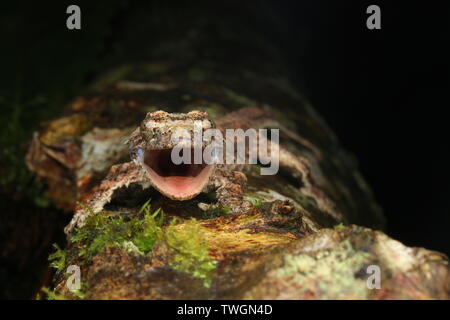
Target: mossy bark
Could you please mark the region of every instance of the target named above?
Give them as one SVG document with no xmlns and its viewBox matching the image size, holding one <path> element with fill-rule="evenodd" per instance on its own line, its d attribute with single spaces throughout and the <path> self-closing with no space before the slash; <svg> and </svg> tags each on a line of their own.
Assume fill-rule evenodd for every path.
<svg viewBox="0 0 450 320">
<path fill-rule="evenodd" d="M 59 208 L 72 212 L 77 201 L 94 191 L 111 165 L 127 160 L 126 150 L 122 148 L 124 139 L 150 111 L 186 112 L 195 109 L 206 110 L 213 119 L 244 107 L 257 107 L 271 111 L 283 126 L 301 136 L 312 149 L 300 144 L 284 146 L 311 163 L 311 174 L 317 181 L 315 186 L 332 201 L 340 215 L 335 217 L 321 209 L 316 201 L 303 193 L 298 178 L 281 173 L 274 177 L 259 176 L 256 169 L 246 173 L 248 180 L 245 196 L 255 204 L 250 211 L 229 215 L 226 210 L 204 213 L 197 206 L 198 202 L 207 200 L 209 195 L 204 194 L 190 201 L 172 201 L 151 190 L 139 190 L 133 187 L 118 191 L 106 211 L 111 217 L 99 224 L 91 225 L 87 238 L 69 242 L 55 278 L 55 292 L 70 298 L 78 298 L 66 288 L 65 268 L 68 264 L 81 266 L 83 298 L 94 299 L 316 299 L 448 298 L 449 268 L 445 257 L 427 250 L 408 248 L 389 238 L 380 231 L 384 226 L 383 215 L 370 190 L 358 170 L 356 160 L 341 147 L 337 138 L 304 98 L 289 83 L 280 58 L 274 46 L 247 30 L 240 32 L 228 21 L 222 20 L 211 30 L 209 25 L 198 21 L 173 36 L 161 37 L 151 53 L 145 46 L 146 60 L 113 68 L 70 104 L 62 117 L 46 124 L 34 137 L 27 158 L 28 167 L 45 181 L 49 188 L 48 195 Z M 118 233 L 110 231 L 108 243 L 87 257 L 84 250 L 105 233 L 102 226 L 121 216 L 124 224 L 144 221 L 140 207 L 150 198 L 153 209 L 162 208 L 164 219 L 158 232 L 143 226 Z M 367 268 L 373 264 L 381 268 L 381 289 L 369 289 Z M 150 250 L 140 250 L 135 239 L 146 232 L 148 240 L 155 240 Z M 373 229 L 340 224 L 365 226 Z"/>
</svg>

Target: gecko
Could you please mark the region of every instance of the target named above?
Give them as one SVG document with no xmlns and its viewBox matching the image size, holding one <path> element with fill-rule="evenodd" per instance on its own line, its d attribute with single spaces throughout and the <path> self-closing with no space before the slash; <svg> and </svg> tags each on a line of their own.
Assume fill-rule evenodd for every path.
<svg viewBox="0 0 450 320">
<path fill-rule="evenodd" d="M 112 166 L 97 190 L 76 211 L 71 221 L 65 228 L 66 234 L 70 234 L 75 227 L 82 227 L 86 218 L 92 213 L 97 214 L 101 212 L 106 204 L 111 201 L 115 190 L 135 184 L 139 185 L 144 189 L 152 187 L 166 197 L 178 201 L 189 201 L 203 192 L 215 192 L 215 204 L 198 203 L 200 210 L 207 210 L 216 207 L 226 207 L 231 208 L 231 213 L 245 212 L 252 208 L 252 203 L 243 197 L 247 179 L 245 172 L 249 168 L 249 164 L 187 164 L 175 165 L 171 159 L 171 151 L 174 147 L 172 133 L 181 128 L 191 133 L 194 129 L 194 122 L 201 123 L 201 131 L 216 128 L 223 132 L 227 129 L 240 129 L 278 127 L 290 138 L 311 151 L 319 159 L 321 151 L 307 140 L 286 128 L 276 120 L 270 112 L 256 107 L 247 107 L 230 113 L 214 121 L 209 118 L 207 112 L 195 110 L 185 113 L 169 113 L 161 110 L 147 113 L 144 119 L 126 141 L 130 155 L 130 161 Z M 314 198 L 321 210 L 338 219 L 342 218 L 334 204 L 317 186 L 311 173 L 311 164 L 309 160 L 293 153 L 280 145 L 273 146 L 276 142 L 267 139 L 266 144 L 270 150 L 277 150 L 280 169 L 284 170 L 300 181 L 301 191 L 307 196 Z M 206 142 L 192 141 L 192 148 L 197 147 L 204 148 Z"/>
</svg>

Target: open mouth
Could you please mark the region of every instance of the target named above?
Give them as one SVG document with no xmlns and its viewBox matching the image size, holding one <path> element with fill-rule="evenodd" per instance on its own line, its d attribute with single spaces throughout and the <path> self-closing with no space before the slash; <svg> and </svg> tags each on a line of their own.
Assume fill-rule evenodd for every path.
<svg viewBox="0 0 450 320">
<path fill-rule="evenodd" d="M 200 193 L 206 185 L 212 172 L 212 166 L 205 163 L 199 164 L 174 164 L 171 157 L 172 149 L 164 149 L 162 150 L 146 150 L 143 161 L 148 174 L 154 187 L 163 194 L 168 197 L 175 200 L 187 200 L 191 199 Z M 191 159 L 194 159 L 194 149 L 191 149 Z"/>
</svg>

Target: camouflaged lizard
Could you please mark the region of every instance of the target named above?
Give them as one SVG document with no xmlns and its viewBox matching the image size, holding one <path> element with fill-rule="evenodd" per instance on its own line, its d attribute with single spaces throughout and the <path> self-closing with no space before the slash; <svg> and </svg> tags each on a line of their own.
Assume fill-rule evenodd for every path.
<svg viewBox="0 0 450 320">
<path fill-rule="evenodd" d="M 141 185 L 143 189 L 152 187 L 168 198 L 179 201 L 189 200 L 204 192 L 215 192 L 216 203 L 212 204 L 199 203 L 199 207 L 203 210 L 207 210 L 213 207 L 230 207 L 232 212 L 244 212 L 251 208 L 252 204 L 242 198 L 247 178 L 244 172 L 248 169 L 249 165 L 225 164 L 187 164 L 175 165 L 171 160 L 171 151 L 174 146 L 171 136 L 178 129 L 182 128 L 192 132 L 194 128 L 194 122 L 201 123 L 203 130 L 218 127 L 222 132 L 226 129 L 256 129 L 272 127 L 279 127 L 287 136 L 312 152 L 316 158 L 320 158 L 320 151 L 305 139 L 285 128 L 267 111 L 257 108 L 243 108 L 213 122 L 204 111 L 193 111 L 186 113 L 168 113 L 164 111 L 149 112 L 138 128 L 134 131 L 126 142 L 130 151 L 131 161 L 121 164 L 113 165 L 97 190 L 85 203 L 91 210 L 79 207 L 70 223 L 64 231 L 69 234 L 74 227 L 82 227 L 89 212 L 99 213 L 112 198 L 115 190 L 134 184 Z M 315 199 L 320 209 L 337 218 L 341 217 L 331 200 L 317 187 L 311 173 L 312 165 L 307 159 L 296 155 L 281 146 L 277 145 L 280 168 L 301 181 L 301 190 L 305 195 Z M 274 149 L 274 141 L 266 141 L 268 149 Z M 206 142 L 202 141 L 200 146 L 195 145 L 196 141 L 192 141 L 192 147 L 204 147 Z M 315 172 L 321 171 L 315 167 Z"/>
</svg>

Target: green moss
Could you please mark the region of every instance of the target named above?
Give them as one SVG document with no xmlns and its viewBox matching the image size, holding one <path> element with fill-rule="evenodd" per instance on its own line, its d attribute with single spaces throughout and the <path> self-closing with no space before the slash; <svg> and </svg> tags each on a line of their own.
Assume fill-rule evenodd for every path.
<svg viewBox="0 0 450 320">
<path fill-rule="evenodd" d="M 70 242 L 74 245 L 63 251 L 58 245 L 54 244 L 55 251 L 48 257 L 52 267 L 56 269 L 59 273 L 64 270 L 73 260 L 78 264 L 89 263 L 94 255 L 102 251 L 107 247 L 117 246 L 131 254 L 140 255 L 144 255 L 151 251 L 157 242 L 163 238 L 162 225 L 165 218 L 160 208 L 152 212 L 149 199 L 142 207 L 138 214 L 131 218 L 116 216 L 107 212 L 103 212 L 98 214 L 94 214 L 91 209 L 83 205 L 85 209 L 89 211 L 89 215 L 84 226 L 76 229 L 74 235 L 70 238 Z M 72 292 L 76 297 L 81 298 L 77 292 Z"/>
<path fill-rule="evenodd" d="M 227 216 L 230 210 L 231 210 L 231 206 L 213 206 L 213 207 L 207 210 L 202 213 L 202 217 L 205 219 L 210 219 L 222 216 Z"/>
<path fill-rule="evenodd" d="M 345 229 L 345 225 L 342 223 L 340 223 L 336 225 L 335 224 L 334 228 L 336 231 L 340 231 Z"/>
<path fill-rule="evenodd" d="M 57 271 L 61 271 L 65 269 L 67 259 L 67 255 L 65 251 L 60 248 L 57 244 L 53 244 L 54 249 L 55 247 L 55 252 L 49 255 L 48 259 L 50 262 L 51 267 L 55 268 Z"/>
<path fill-rule="evenodd" d="M 263 201 L 260 199 L 256 197 L 248 195 L 246 195 L 245 197 L 244 195 L 244 200 L 251 202 L 255 208 L 261 208 L 263 204 Z"/>
<path fill-rule="evenodd" d="M 144 214 L 144 218 L 142 223 L 140 232 L 138 232 L 132 241 L 140 251 L 146 253 L 152 250 L 157 240 L 161 239 L 162 235 L 162 231 L 161 227 L 164 219 L 163 213 L 160 214 L 161 210 L 157 209 L 153 214 L 150 214 L 150 208 L 148 202 L 143 208 Z"/>
<path fill-rule="evenodd" d="M 211 283 L 211 272 L 216 268 L 216 262 L 208 255 L 208 243 L 202 229 L 194 218 L 184 223 L 177 225 L 175 220 L 173 220 L 166 230 L 164 236 L 165 241 L 173 252 L 171 267 L 177 270 L 180 270 L 204 281 L 204 286 L 209 287 Z"/>
<path fill-rule="evenodd" d="M 53 289 L 53 291 L 46 287 L 42 287 L 36 297 L 36 300 L 46 299 L 49 300 L 70 300 L 71 298 L 56 292 Z M 84 299 L 85 297 L 85 293 L 81 290 L 71 290 L 70 293 L 71 294 L 75 297 L 79 299 Z M 42 297 L 41 293 L 45 294 Z"/>
<path fill-rule="evenodd" d="M 70 292 L 78 298 L 82 300 L 83 299 L 85 299 L 86 294 L 80 290 L 74 290 Z"/>
<path fill-rule="evenodd" d="M 48 300 L 68 300 L 65 296 L 58 294 L 46 287 L 42 287 L 40 291 L 44 293 L 45 294 L 44 298 L 40 293 L 37 294 L 36 299 L 36 300 L 40 300 L 43 298 L 47 299 Z"/>
<path fill-rule="evenodd" d="M 79 256 L 89 259 L 94 255 L 107 247 L 115 246 L 119 246 L 125 249 L 129 252 L 133 252 L 143 254 L 150 252 L 154 246 L 157 240 L 161 239 L 162 235 L 162 230 L 161 228 L 164 218 L 163 214 L 159 208 L 151 214 L 150 199 L 142 207 L 138 214 L 134 218 L 118 217 L 104 212 L 97 214 L 90 212 L 85 225 L 83 228 L 78 228 L 70 240 L 73 243 L 77 243 L 80 247 Z M 88 207 L 87 210 L 91 211 Z"/>
<path fill-rule="evenodd" d="M 164 216 L 160 209 L 152 211 L 148 200 L 142 207 L 138 214 L 131 218 L 116 216 L 107 212 L 96 214 L 90 211 L 84 226 L 75 230 L 75 234 L 70 239 L 74 246 L 64 252 L 55 244 L 56 251 L 49 258 L 52 262 L 52 266 L 59 270 L 63 270 L 75 256 L 72 252 L 77 252 L 77 263 L 86 263 L 91 261 L 92 257 L 107 247 L 117 246 L 132 254 L 143 255 L 151 251 L 158 241 L 164 241 L 171 250 L 170 266 L 176 270 L 180 270 L 204 281 L 204 285 L 209 287 L 211 282 L 211 271 L 215 269 L 216 263 L 208 254 L 208 244 L 203 231 L 199 224 L 193 219 L 178 224 L 176 219 L 172 220 L 167 228 L 163 229 Z M 85 210 L 92 211 L 87 206 Z M 76 293 L 72 292 L 75 296 L 79 297 Z"/>
</svg>

